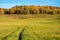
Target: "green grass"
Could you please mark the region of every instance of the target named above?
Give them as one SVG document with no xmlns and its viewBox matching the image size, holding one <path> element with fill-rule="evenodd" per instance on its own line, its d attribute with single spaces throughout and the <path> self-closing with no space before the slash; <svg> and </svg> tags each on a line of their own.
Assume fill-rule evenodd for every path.
<svg viewBox="0 0 60 40">
<path fill-rule="evenodd" d="M 0 16 L 0 40 L 18 40 L 19 37 L 19 35 L 21 32 L 24 29 L 23 33 L 22 33 L 22 40 L 60 40 L 60 18 L 59 17 L 39 17 L 40 18 L 14 19 L 14 18 L 6 17 L 6 16 Z M 25 29 L 24 29 L 25 28 Z"/>
</svg>

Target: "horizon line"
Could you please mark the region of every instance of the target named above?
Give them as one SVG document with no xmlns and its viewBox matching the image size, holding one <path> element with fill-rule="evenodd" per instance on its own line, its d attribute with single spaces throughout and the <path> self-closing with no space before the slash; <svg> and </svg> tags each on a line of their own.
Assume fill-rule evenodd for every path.
<svg viewBox="0 0 60 40">
<path fill-rule="evenodd" d="M 9 9 L 16 6 L 50 6 L 52 5 L 14 5 L 14 6 L 7 8 L 9 7 L 5 8 L 7 7 L 0 7 L 1 8 Z M 52 6 L 54 7 L 59 7 L 60 9 L 60 6 Z"/>
</svg>

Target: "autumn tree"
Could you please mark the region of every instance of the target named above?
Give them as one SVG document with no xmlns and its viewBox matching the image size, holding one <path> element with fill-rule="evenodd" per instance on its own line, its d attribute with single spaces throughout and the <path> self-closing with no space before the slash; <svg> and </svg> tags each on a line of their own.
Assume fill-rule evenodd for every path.
<svg viewBox="0 0 60 40">
<path fill-rule="evenodd" d="M 47 14 L 49 14 L 53 15 L 53 11 L 48 11 Z"/>
<path fill-rule="evenodd" d="M 55 14 L 60 14 L 60 8 L 58 8 L 51 6 L 15 6 L 13 7 L 8 10 L 8 9 L 4 11 L 6 15 L 7 14 L 52 14 L 50 15 Z M 2 9 L 1 11 L 3 11 Z"/>
<path fill-rule="evenodd" d="M 57 14 L 60 14 L 60 10 L 57 10 Z"/>
</svg>

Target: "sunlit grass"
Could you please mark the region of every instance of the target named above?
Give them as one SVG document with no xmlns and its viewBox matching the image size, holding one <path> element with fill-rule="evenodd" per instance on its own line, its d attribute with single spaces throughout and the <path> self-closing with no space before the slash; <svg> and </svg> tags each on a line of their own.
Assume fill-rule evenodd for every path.
<svg viewBox="0 0 60 40">
<path fill-rule="evenodd" d="M 0 40 L 2 40 L 3 39 L 4 40 L 5 39 L 5 40 L 18 40 L 18 38 L 20 33 L 23 30 L 24 27 L 25 29 L 22 35 L 22 36 L 24 40 L 27 40 L 30 37 L 31 37 L 30 40 L 35 40 L 33 38 L 35 38 L 36 40 L 60 40 L 60 19 L 58 19 L 58 17 L 40 17 L 40 18 L 28 18 L 28 19 L 13 19 L 13 18 L 5 17 L 5 16 L 2 17 L 2 16 L 0 17 Z M 4 38 L 5 36 L 6 38 Z M 26 35 L 28 35 L 26 36 Z M 12 33 L 13 32 L 13 33 Z M 7 35 L 8 35 L 8 36 Z M 7 36 L 7 37 L 6 36 Z"/>
</svg>

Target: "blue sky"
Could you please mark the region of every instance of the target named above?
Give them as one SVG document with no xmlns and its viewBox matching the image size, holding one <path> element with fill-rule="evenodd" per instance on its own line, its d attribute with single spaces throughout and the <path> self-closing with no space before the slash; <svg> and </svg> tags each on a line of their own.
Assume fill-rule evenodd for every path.
<svg viewBox="0 0 60 40">
<path fill-rule="evenodd" d="M 10 8 L 16 5 L 34 5 L 47 6 L 55 6 L 60 7 L 60 0 L 0 0 L 0 8 Z"/>
</svg>

